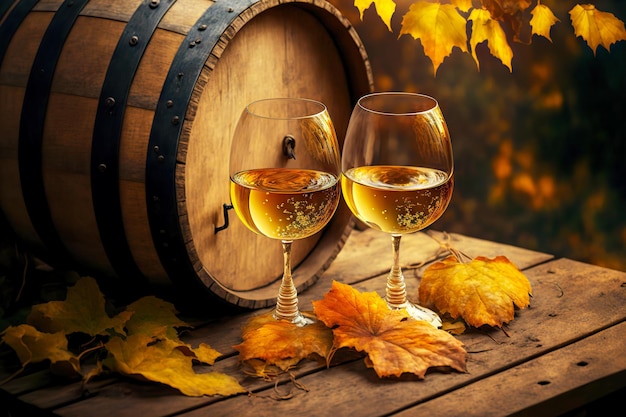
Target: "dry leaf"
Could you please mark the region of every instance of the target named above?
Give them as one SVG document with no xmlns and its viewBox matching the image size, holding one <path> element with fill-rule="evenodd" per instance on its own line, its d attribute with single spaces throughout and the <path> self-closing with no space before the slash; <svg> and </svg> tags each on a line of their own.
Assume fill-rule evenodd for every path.
<svg viewBox="0 0 626 417">
<path fill-rule="evenodd" d="M 512 71 L 512 63 L 513 52 L 507 40 L 506 34 L 498 21 L 492 19 L 490 12 L 485 9 L 473 9 L 468 19 L 473 22 L 470 43 L 472 51 L 472 55 L 478 67 L 480 66 L 476 52 L 476 48 L 478 44 L 486 41 L 490 53 L 497 58 Z"/>
<path fill-rule="evenodd" d="M 118 336 L 112 338 L 104 345 L 110 354 L 103 363 L 110 369 L 119 373 L 132 376 L 140 376 L 148 380 L 163 383 L 177 389 L 182 393 L 188 396 L 217 395 L 232 395 L 246 391 L 236 379 L 225 374 L 213 372 L 198 374 L 193 369 L 192 357 L 186 355 L 178 349 L 179 344 L 167 339 L 157 340 L 147 335 L 139 333 L 123 339 Z"/>
<path fill-rule="evenodd" d="M 363 12 L 367 9 L 373 4 L 375 5 L 376 11 L 383 21 L 387 26 L 390 32 L 392 30 L 391 25 L 391 20 L 393 15 L 395 11 L 396 5 L 393 0 L 354 0 L 354 4 L 359 11 L 361 21 L 363 18 Z"/>
<path fill-rule="evenodd" d="M 52 333 L 62 331 L 66 334 L 81 332 L 92 336 L 107 335 L 110 329 L 120 334 L 124 334 L 124 325 L 133 313 L 125 311 L 112 318 L 107 315 L 105 308 L 106 301 L 95 280 L 90 277 L 83 277 L 73 286 L 68 289 L 66 301 L 52 301 L 34 306 L 27 322 L 43 332 Z"/>
<path fill-rule="evenodd" d="M 48 360 L 53 364 L 65 361 L 76 374 L 80 374 L 80 369 L 79 358 L 68 350 L 68 341 L 65 332 L 48 333 L 44 333 L 27 324 L 18 325 L 7 328 L 3 336 L 3 341 L 15 351 L 23 367 L 30 363 L 36 363 Z"/>
<path fill-rule="evenodd" d="M 623 22 L 610 13 L 597 10 L 594 5 L 588 4 L 581 5 L 579 4 L 572 8 L 569 12 L 576 36 L 580 36 L 584 39 L 595 54 L 599 45 L 601 45 L 609 51 L 610 45 L 618 41 L 626 40 L 626 30 Z"/>
<path fill-rule="evenodd" d="M 485 325 L 501 327 L 503 323 L 513 320 L 515 307 L 524 308 L 529 305 L 532 292 L 530 283 L 524 274 L 504 256 L 500 256 L 490 259 L 483 257 L 478 257 L 468 263 L 460 263 L 455 256 L 451 255 L 444 260 L 431 265 L 424 271 L 419 288 L 419 302 L 424 305 L 435 309 L 444 314 L 449 313 L 452 318 L 462 317 L 468 325 L 478 327 Z"/>
<path fill-rule="evenodd" d="M 85 381 L 109 370 L 125 375 L 136 376 L 169 385 L 190 396 L 209 395 L 230 395 L 245 391 L 234 378 L 218 373 L 196 374 L 193 369 L 193 360 L 212 365 L 221 354 L 203 342 L 195 348 L 179 339 L 176 328 L 190 326 L 176 317 L 176 311 L 173 305 L 151 296 L 142 298 L 114 317 L 109 317 L 105 310 L 106 301 L 93 278 L 86 277 L 80 279 L 74 287 L 69 288 L 66 301 L 54 301 L 35 306 L 28 320 L 34 325 L 25 324 L 7 329 L 1 339 L 15 350 L 24 368 L 27 364 L 47 360 L 51 362 L 50 371 L 72 377 L 81 376 L 81 358 L 87 352 L 104 347 L 110 354 L 82 375 Z M 68 334 L 82 333 L 94 336 L 91 346 L 84 345 L 68 347 Z M 72 351 L 81 352 L 77 356 Z"/>
<path fill-rule="evenodd" d="M 265 377 L 275 372 L 274 365 L 281 371 L 285 371 L 294 366 L 303 359 L 317 355 L 322 358 L 326 358 L 330 353 L 332 345 L 332 332 L 323 323 L 316 321 L 312 324 L 301 327 L 286 321 L 273 319 L 271 312 L 253 318 L 243 326 L 242 333 L 243 342 L 232 347 L 239 351 L 239 360 L 254 369 L 257 376 Z"/>
<path fill-rule="evenodd" d="M 386 302 L 375 292 L 362 293 L 347 285 L 334 281 L 331 289 L 322 300 L 313 302 L 316 316 L 333 330 L 335 349 L 346 347 L 367 353 L 366 363 L 368 367 L 373 367 L 379 377 L 399 376 L 405 373 L 412 373 L 423 379 L 428 368 L 447 366 L 462 372 L 465 372 L 466 353 L 461 342 L 448 333 L 435 328 L 426 322 L 410 319 L 404 310 L 390 310 Z"/>
<path fill-rule="evenodd" d="M 126 310 L 133 313 L 125 325 L 128 334 L 134 334 L 143 333 L 151 336 L 162 337 L 167 337 L 174 340 L 178 337 L 176 328 L 185 327 L 191 327 L 189 324 L 179 319 L 176 314 L 178 313 L 174 305 L 170 303 L 153 296 L 147 296 L 139 299 L 128 306 Z"/>
<path fill-rule="evenodd" d="M 530 21 L 531 29 L 532 27 L 532 33 L 546 38 L 551 41 L 550 31 L 553 25 L 560 21 L 553 13 L 551 9 L 547 6 L 543 4 L 537 4 L 531 12 L 532 18 Z"/>
<path fill-rule="evenodd" d="M 421 41 L 426 56 L 430 57 L 433 64 L 435 73 L 445 58 L 451 54 L 454 47 L 458 47 L 462 52 L 467 52 L 466 20 L 457 12 L 456 7 L 450 4 L 441 4 L 422 1 L 418 1 L 410 6 L 409 10 L 403 17 L 400 35 L 408 34 Z"/>
</svg>

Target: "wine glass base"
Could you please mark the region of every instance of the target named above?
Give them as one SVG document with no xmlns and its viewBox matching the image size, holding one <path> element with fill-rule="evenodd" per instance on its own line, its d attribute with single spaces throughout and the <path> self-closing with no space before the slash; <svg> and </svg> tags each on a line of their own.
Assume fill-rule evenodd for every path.
<svg viewBox="0 0 626 417">
<path fill-rule="evenodd" d="M 436 313 L 429 309 L 412 303 L 408 301 L 403 304 L 399 306 L 395 306 L 389 305 L 391 309 L 405 309 L 408 313 L 413 319 L 425 321 L 427 322 L 436 328 L 442 328 L 442 320 Z"/>
<path fill-rule="evenodd" d="M 303 327 L 310 324 L 312 324 L 316 321 L 313 319 L 305 316 L 301 313 L 299 311 L 295 317 L 290 319 L 288 318 L 282 317 L 275 312 L 277 311 L 274 311 L 273 316 L 275 319 L 280 320 L 284 320 L 289 322 L 297 326 L 298 327 Z"/>
</svg>

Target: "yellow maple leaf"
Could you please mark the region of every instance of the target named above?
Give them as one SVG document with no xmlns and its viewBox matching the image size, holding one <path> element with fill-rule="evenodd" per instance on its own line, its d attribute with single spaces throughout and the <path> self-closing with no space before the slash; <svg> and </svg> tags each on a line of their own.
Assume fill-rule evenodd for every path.
<svg viewBox="0 0 626 417">
<path fill-rule="evenodd" d="M 532 17 L 530 23 L 532 29 L 532 33 L 546 38 L 551 41 L 550 31 L 553 25 L 560 21 L 553 13 L 551 9 L 547 6 L 543 4 L 537 4 L 531 12 Z"/>
<path fill-rule="evenodd" d="M 176 314 L 178 313 L 174 305 L 170 303 L 153 296 L 145 296 L 129 305 L 126 309 L 132 315 L 125 325 L 128 334 L 132 334 L 143 333 L 151 336 L 166 337 L 173 339 L 177 339 L 176 327 L 191 327 L 189 324 L 179 319 Z"/>
<path fill-rule="evenodd" d="M 582 5 L 578 4 L 569 11 L 572 24 L 575 30 L 575 35 L 583 38 L 592 50 L 595 56 L 598 46 L 602 45 L 609 52 L 611 44 L 622 40 L 626 40 L 626 30 L 623 22 L 615 17 L 612 13 L 604 12 L 596 9 L 594 5 L 588 4 Z"/>
<path fill-rule="evenodd" d="M 368 9 L 373 3 L 377 13 L 382 20 L 387 26 L 390 32 L 392 30 L 391 25 L 391 19 L 394 13 L 396 8 L 396 3 L 392 0 L 354 0 L 354 4 L 360 12 L 360 18 L 362 21 L 363 17 L 364 11 Z"/>
<path fill-rule="evenodd" d="M 85 333 L 92 336 L 108 334 L 107 330 L 112 329 L 118 333 L 123 334 L 125 324 L 131 316 L 131 312 L 123 312 L 111 318 L 107 315 L 105 307 L 105 299 L 94 278 L 88 277 L 83 277 L 72 287 L 68 289 L 66 300 L 62 301 L 53 301 L 33 306 L 31 313 L 27 320 L 31 324 L 40 330 L 50 333 L 62 331 L 68 334 L 79 332 Z"/>
<path fill-rule="evenodd" d="M 442 261 L 432 264 L 425 270 L 420 283 L 419 292 L 419 303 L 435 309 L 444 314 L 449 313 L 452 318 L 462 317 L 469 326 L 479 327 L 485 325 L 501 327 L 503 323 L 513 320 L 515 307 L 524 308 L 529 305 L 532 292 L 530 283 L 524 274 L 504 256 L 498 256 L 492 259 L 480 256 L 467 263 L 460 263 L 455 256 L 451 255 Z"/>
<path fill-rule="evenodd" d="M 447 332 L 437 329 L 427 322 L 410 319 L 405 310 L 391 310 L 383 299 L 375 292 L 362 293 L 346 284 L 333 281 L 331 290 L 326 294 L 323 300 L 313 302 L 316 316 L 333 330 L 334 349 L 345 347 L 367 353 L 366 365 L 373 368 L 379 377 L 399 376 L 405 373 L 411 373 L 423 378 L 430 367 L 450 367 L 464 373 L 466 364 L 466 353 L 461 342 Z"/>
<path fill-rule="evenodd" d="M 110 355 L 102 362 L 110 369 L 125 375 L 141 377 L 151 381 L 163 383 L 177 389 L 186 396 L 218 395 L 228 396 L 246 391 L 236 379 L 228 375 L 216 372 L 196 373 L 193 368 L 192 357 L 186 355 L 178 349 L 179 344 L 168 339 L 157 340 L 147 335 L 140 333 L 131 335 L 124 339 L 118 336 L 112 337 L 105 346 Z"/>
<path fill-rule="evenodd" d="M 478 58 L 476 54 L 476 48 L 478 44 L 486 41 L 490 53 L 501 61 L 512 73 L 512 61 L 513 53 L 510 47 L 504 31 L 498 21 L 492 19 L 489 11 L 485 9 L 473 9 L 468 19 L 473 22 L 470 43 L 472 51 L 472 55 L 479 69 L 480 68 Z"/>
<path fill-rule="evenodd" d="M 11 326 L 6 329 L 3 336 L 3 341 L 15 351 L 22 365 L 22 370 L 28 363 L 36 363 L 48 360 L 53 364 L 64 362 L 73 370 L 75 375 L 80 374 L 80 365 L 78 357 L 68 350 L 68 341 L 65 332 L 47 333 L 41 332 L 32 326 L 27 324 L 22 324 L 18 326 Z"/>
<path fill-rule="evenodd" d="M 415 39 L 419 39 L 424 49 L 424 53 L 432 60 L 435 74 L 445 58 L 451 54 L 454 47 L 458 47 L 462 52 L 467 52 L 467 45 L 466 20 L 457 12 L 456 7 L 450 4 L 443 4 L 418 1 L 410 6 L 409 10 L 403 17 L 400 35 L 409 34 Z"/>
<path fill-rule="evenodd" d="M 472 2 L 472 0 L 451 0 L 451 4 L 452 4 L 456 7 L 463 12 L 467 12 L 468 11 L 473 7 Z"/>
<path fill-rule="evenodd" d="M 317 355 L 322 358 L 326 358 L 330 353 L 332 346 L 332 332 L 321 322 L 317 321 L 305 326 L 298 326 L 290 322 L 274 319 L 272 313 L 256 316 L 246 323 L 242 329 L 242 343 L 232 347 L 239 351 L 239 361 L 253 368 L 258 376 L 264 377 L 273 370 L 272 366 L 276 366 L 280 370 L 284 371 L 295 365 L 303 359 Z"/>
</svg>

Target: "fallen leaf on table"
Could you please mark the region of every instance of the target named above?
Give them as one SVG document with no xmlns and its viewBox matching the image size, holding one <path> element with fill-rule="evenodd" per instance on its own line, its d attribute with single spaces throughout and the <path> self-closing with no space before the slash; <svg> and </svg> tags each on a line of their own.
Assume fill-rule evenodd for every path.
<svg viewBox="0 0 626 417">
<path fill-rule="evenodd" d="M 27 322 L 43 332 L 53 333 L 62 331 L 68 334 L 79 332 L 93 336 L 102 335 L 107 335 L 109 330 L 124 334 L 124 326 L 127 321 L 132 316 L 132 312 L 124 311 L 114 317 L 108 317 L 105 307 L 106 301 L 104 296 L 100 291 L 96 280 L 91 277 L 83 277 L 73 286 L 68 288 L 66 300 L 62 301 L 53 301 L 33 306 L 32 310 Z"/>
<path fill-rule="evenodd" d="M 333 330 L 335 350 L 346 346 L 368 354 L 365 361 L 368 367 L 373 367 L 379 377 L 398 376 L 404 373 L 412 373 L 423 379 L 427 370 L 432 367 L 449 367 L 465 373 L 466 361 L 466 353 L 461 342 L 445 331 L 437 329 L 427 322 L 410 319 L 404 310 L 390 310 L 386 302 L 375 292 L 362 293 L 348 285 L 334 281 L 331 289 L 322 300 L 313 302 L 315 312 L 318 318 Z"/>
<path fill-rule="evenodd" d="M 32 326 L 27 324 L 18 325 L 7 328 L 3 336 L 3 341 L 15 351 L 22 365 L 22 370 L 28 363 L 36 363 L 49 360 L 52 365 L 65 363 L 70 370 L 71 376 L 75 376 L 80 375 L 80 368 L 79 357 L 69 351 L 67 338 L 65 332 L 47 333 L 41 332 Z"/>
<path fill-rule="evenodd" d="M 163 383 L 177 389 L 182 393 L 188 396 L 217 395 L 229 396 L 246 391 L 235 378 L 218 372 L 196 373 L 193 368 L 192 357 L 185 354 L 178 349 L 179 344 L 168 339 L 157 340 L 147 335 L 139 333 L 131 335 L 124 339 L 118 336 L 111 338 L 105 345 L 110 355 L 102 362 L 106 367 L 121 374 L 133 376 L 140 376 L 148 380 Z"/>
<path fill-rule="evenodd" d="M 170 303 L 153 296 L 144 296 L 130 305 L 125 309 L 133 314 L 125 325 L 128 334 L 134 334 L 143 333 L 151 336 L 162 337 L 167 337 L 173 340 L 178 338 L 177 327 L 192 327 L 189 324 L 179 319 L 176 314 L 178 313 L 174 305 Z"/>
<path fill-rule="evenodd" d="M 34 306 L 26 324 L 10 327 L 2 334 L 2 341 L 14 349 L 22 365 L 21 370 L 10 376 L 7 381 L 15 376 L 29 364 L 49 360 L 51 372 L 71 378 L 82 377 L 85 383 L 96 376 L 110 371 L 167 384 L 190 396 L 211 395 L 231 395 L 245 391 L 234 378 L 220 373 L 195 374 L 194 361 L 212 365 L 221 354 L 204 342 L 195 347 L 180 340 L 177 328 L 191 326 L 176 317 L 177 312 L 172 304 L 152 296 L 143 297 L 112 317 L 107 314 L 105 297 L 100 291 L 96 281 L 90 277 L 83 277 L 72 287 L 68 288 L 66 300 L 54 301 Z M 87 364 L 86 369 L 81 369 L 81 360 L 88 353 L 96 350 L 102 350 L 98 356 L 105 359 Z M 82 337 L 76 337 L 75 332 L 93 336 L 88 342 Z"/>
<path fill-rule="evenodd" d="M 532 292 L 530 283 L 525 275 L 512 263 L 504 256 L 498 256 L 492 259 L 480 256 L 467 263 L 460 263 L 455 256 L 451 255 L 442 261 L 432 264 L 424 271 L 419 288 L 419 303 L 425 306 L 436 309 L 443 314 L 448 313 L 454 319 L 462 317 L 467 324 L 474 327 L 485 325 L 501 327 L 503 323 L 509 322 L 514 319 L 515 306 L 522 309 L 529 305 Z"/>
<path fill-rule="evenodd" d="M 322 322 L 316 321 L 311 324 L 301 327 L 286 321 L 273 319 L 272 312 L 252 318 L 242 329 L 242 343 L 232 347 L 239 351 L 239 360 L 252 368 L 257 376 L 266 377 L 276 372 L 274 365 L 280 371 L 286 371 L 297 364 L 303 359 L 318 356 L 325 359 L 330 353 L 332 346 L 332 332 Z"/>
</svg>

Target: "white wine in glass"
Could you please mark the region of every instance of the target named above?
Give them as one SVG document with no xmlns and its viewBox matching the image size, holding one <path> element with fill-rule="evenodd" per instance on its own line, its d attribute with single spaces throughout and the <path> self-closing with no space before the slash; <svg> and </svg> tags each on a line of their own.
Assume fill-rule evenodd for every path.
<svg viewBox="0 0 626 417">
<path fill-rule="evenodd" d="M 342 191 L 347 204 L 354 215 L 369 227 L 390 234 L 392 239 L 393 264 L 387 278 L 386 299 L 391 309 L 406 309 L 412 317 L 429 322 L 439 328 L 442 323 L 438 315 L 430 310 L 410 302 L 407 297 L 406 286 L 399 259 L 400 242 L 402 235 L 419 231 L 434 223 L 445 211 L 452 197 L 454 178 L 452 147 L 448 130 L 438 103 L 434 98 L 419 94 L 399 92 L 369 94 L 361 98 L 353 110 L 347 130 L 342 158 Z"/>
<path fill-rule="evenodd" d="M 281 242 L 283 250 L 283 274 L 274 315 L 277 320 L 286 320 L 300 326 L 312 323 L 312 319 L 303 316 L 298 307 L 297 291 L 293 283 L 291 267 L 291 247 L 294 240 L 307 238 L 321 231 L 331 219 L 337 208 L 341 194 L 340 187 L 340 154 L 335 130 L 325 105 L 317 101 L 300 98 L 272 98 L 251 102 L 242 112 L 234 133 L 230 162 L 230 195 L 232 204 L 239 219 L 253 232 Z M 268 144 L 259 152 L 250 152 L 252 142 Z"/>
</svg>

